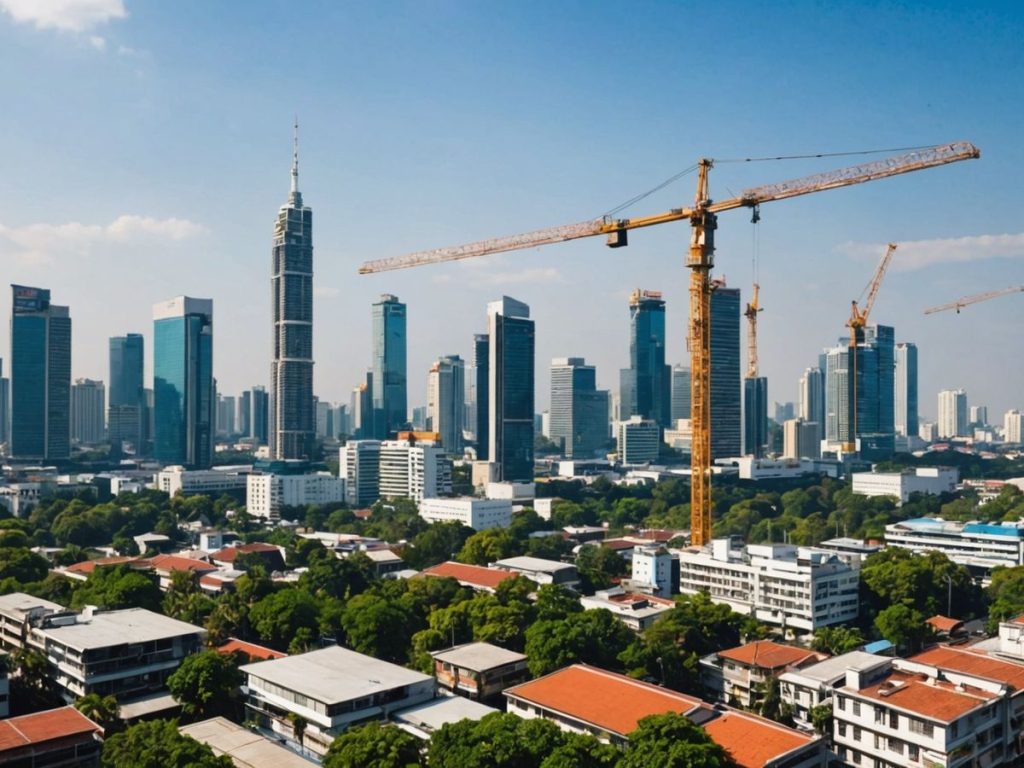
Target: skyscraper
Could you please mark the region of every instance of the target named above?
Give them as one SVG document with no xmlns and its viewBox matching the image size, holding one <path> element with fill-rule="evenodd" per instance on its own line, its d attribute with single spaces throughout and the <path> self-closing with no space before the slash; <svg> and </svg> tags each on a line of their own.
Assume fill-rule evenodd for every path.
<svg viewBox="0 0 1024 768">
<path fill-rule="evenodd" d="M 3 376 L 3 362 L 0 358 L 0 444 L 8 442 L 9 418 L 9 380 Z"/>
<path fill-rule="evenodd" d="M 465 403 L 465 365 L 460 355 L 448 355 L 440 358 L 433 364 L 428 374 L 427 401 L 427 430 L 440 433 L 442 447 L 451 455 L 457 458 L 463 455 L 464 442 L 463 438 Z"/>
<path fill-rule="evenodd" d="M 786 420 L 783 425 L 784 441 L 783 458 L 806 458 L 815 459 L 820 457 L 819 424 L 812 422 L 805 422 L 801 418 Z"/>
<path fill-rule="evenodd" d="M 988 425 L 987 406 L 983 405 L 969 406 L 969 424 L 983 426 Z"/>
<path fill-rule="evenodd" d="M 378 439 L 386 439 L 406 427 L 408 420 L 407 393 L 407 319 L 406 306 L 394 295 L 382 294 L 379 301 L 372 305 L 373 391 L 373 436 Z"/>
<path fill-rule="evenodd" d="M 180 296 L 154 306 L 154 454 L 156 459 L 164 464 L 183 465 L 190 468 L 209 468 L 212 463 L 215 417 L 215 398 L 213 374 L 213 301 Z"/>
<path fill-rule="evenodd" d="M 233 396 L 227 396 L 219 394 L 217 396 L 216 421 L 216 432 L 217 436 L 226 437 L 231 436 L 236 434 L 236 426 L 235 422 L 236 410 L 236 398 Z"/>
<path fill-rule="evenodd" d="M 64 460 L 70 458 L 71 360 L 71 320 L 68 307 L 51 305 L 49 289 L 12 285 L 11 360 L 11 421 L 10 452 L 13 457 L 21 459 Z"/>
<path fill-rule="evenodd" d="M 916 344 L 904 342 L 895 345 L 895 382 L 894 417 L 896 434 L 904 436 L 917 436 L 919 428 L 918 407 L 918 353 Z"/>
<path fill-rule="evenodd" d="M 104 382 L 87 379 L 76 379 L 72 387 L 71 410 L 72 440 L 77 443 L 89 445 L 99 444 L 104 438 L 105 432 L 104 406 L 106 397 Z"/>
<path fill-rule="evenodd" d="M 671 376 L 671 393 L 670 418 L 673 428 L 679 419 L 690 419 L 691 409 L 691 372 L 689 368 L 679 365 L 672 367 Z"/>
<path fill-rule="evenodd" d="M 529 306 L 509 297 L 504 298 L 488 304 L 489 372 L 489 461 L 496 466 L 495 477 L 501 481 L 533 481 L 534 408 L 534 361 L 535 331 L 534 322 L 529 319 Z"/>
<path fill-rule="evenodd" d="M 594 367 L 586 364 L 584 358 L 553 358 L 551 365 L 551 396 L 549 438 L 560 446 L 564 456 L 572 458 L 589 458 L 603 448 L 608 438 L 608 391 L 596 390 L 596 371 Z"/>
<path fill-rule="evenodd" d="M 252 437 L 252 414 L 251 409 L 252 395 L 250 390 L 246 390 L 241 393 L 238 402 L 238 408 L 236 425 L 239 435 L 243 437 Z"/>
<path fill-rule="evenodd" d="M 799 392 L 797 417 L 806 422 L 815 422 L 820 426 L 824 424 L 825 418 L 825 380 L 824 371 L 818 367 L 812 367 L 805 370 L 799 381 Z"/>
<path fill-rule="evenodd" d="M 743 382 L 744 414 L 744 450 L 747 455 L 752 455 L 758 458 L 762 457 L 768 440 L 767 378 L 762 376 L 744 378 Z"/>
<path fill-rule="evenodd" d="M 665 303 L 660 292 L 635 289 L 629 299 L 630 317 L 630 367 L 620 373 L 620 393 L 623 403 L 622 407 L 630 416 L 635 415 L 654 421 L 663 426 L 669 426 L 671 421 L 671 372 L 665 361 L 666 336 L 665 325 Z"/>
<path fill-rule="evenodd" d="M 251 435 L 259 445 L 267 445 L 269 438 L 269 396 L 264 386 L 254 386 L 251 390 Z"/>
<path fill-rule="evenodd" d="M 304 205 L 298 187 L 298 127 L 296 123 L 290 194 L 286 203 L 280 208 L 274 230 L 272 254 L 273 334 L 273 358 L 271 374 L 270 411 L 270 456 L 277 459 L 309 459 L 312 455 L 314 439 L 313 370 L 313 269 L 312 209 Z"/>
<path fill-rule="evenodd" d="M 894 330 L 891 326 L 873 325 L 863 329 L 863 340 L 854 347 L 848 345 L 848 339 L 840 339 L 840 345 L 827 351 L 826 389 L 826 440 L 835 445 L 849 445 L 859 442 L 860 456 L 868 461 L 889 458 L 895 450 L 895 424 L 894 411 L 895 389 Z"/>
<path fill-rule="evenodd" d="M 475 431 L 477 460 L 482 461 L 489 460 L 489 420 L 490 416 L 489 383 L 489 336 L 485 334 L 474 334 L 475 415 L 476 427 Z"/>
<path fill-rule="evenodd" d="M 937 425 L 939 438 L 963 437 L 968 435 L 968 414 L 967 393 L 962 389 L 955 390 L 943 390 L 938 393 L 938 414 Z"/>
<path fill-rule="evenodd" d="M 1018 444 L 1022 442 L 1022 425 L 1024 425 L 1024 417 L 1018 409 L 1012 409 L 1004 414 L 1004 433 L 1003 437 L 1005 442 L 1010 443 Z"/>
<path fill-rule="evenodd" d="M 144 338 L 141 334 L 129 333 L 124 336 L 110 337 L 109 343 L 108 437 L 118 449 L 124 441 L 131 443 L 137 453 L 143 452 L 146 429 L 147 413 L 144 380 Z"/>
<path fill-rule="evenodd" d="M 740 456 L 741 451 L 742 428 L 741 409 L 740 340 L 740 290 L 727 288 L 720 284 L 711 294 L 711 373 L 710 380 L 711 458 Z"/>
</svg>

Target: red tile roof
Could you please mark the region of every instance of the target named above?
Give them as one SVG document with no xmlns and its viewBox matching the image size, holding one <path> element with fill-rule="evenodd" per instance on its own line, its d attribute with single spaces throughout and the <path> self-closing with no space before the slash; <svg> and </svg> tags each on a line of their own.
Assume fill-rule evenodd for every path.
<svg viewBox="0 0 1024 768">
<path fill-rule="evenodd" d="M 116 556 L 82 561 L 66 567 L 66 572 L 89 575 L 96 567 L 103 566 L 111 566 L 125 564 L 132 564 L 146 562 L 139 558 L 131 556 Z"/>
<path fill-rule="evenodd" d="M 453 578 L 463 584 L 477 588 L 495 589 L 498 585 L 507 579 L 515 578 L 518 574 L 479 566 L 448 561 L 423 570 L 422 575 Z"/>
<path fill-rule="evenodd" d="M 631 604 L 636 602 L 645 600 L 653 605 L 660 605 L 670 607 L 675 607 L 675 601 L 671 599 L 663 598 L 642 593 L 626 592 L 627 593 L 612 595 L 608 600 L 614 603 Z"/>
<path fill-rule="evenodd" d="M 955 686 L 947 682 L 940 682 L 921 674 L 896 671 L 883 681 L 858 690 L 862 696 L 941 722 L 951 722 L 996 697 L 998 695 L 969 686 Z"/>
<path fill-rule="evenodd" d="M 948 646 L 937 646 L 913 657 L 908 660 L 1007 684 L 1015 690 L 1024 690 L 1024 665 L 994 658 L 986 654 L 965 649 Z"/>
<path fill-rule="evenodd" d="M 781 644 L 766 640 L 759 640 L 734 648 L 718 652 L 719 657 L 749 666 L 772 670 L 800 664 L 807 661 L 816 661 L 824 659 L 826 655 L 795 647 Z"/>
<path fill-rule="evenodd" d="M 177 571 L 208 572 L 218 570 L 217 566 L 207 562 L 190 558 L 174 555 L 158 555 L 148 559 L 155 570 L 171 572 Z"/>
<path fill-rule="evenodd" d="M 282 658 L 288 655 L 270 648 L 247 642 L 234 638 L 230 638 L 227 642 L 217 647 L 218 652 L 225 654 L 229 654 L 237 651 L 243 653 L 253 660 L 264 660 Z"/>
<path fill-rule="evenodd" d="M 937 615 L 925 620 L 930 625 L 938 632 L 950 633 L 963 626 L 963 621 L 939 615 Z"/>
<path fill-rule="evenodd" d="M 102 728 L 71 706 L 0 720 L 0 754 L 21 748 L 78 735 L 102 733 Z"/>
<path fill-rule="evenodd" d="M 210 558 L 214 561 L 233 562 L 239 554 L 265 553 L 272 552 L 280 554 L 280 549 L 276 546 L 262 542 L 254 542 L 248 544 L 226 547 L 211 554 Z"/>
<path fill-rule="evenodd" d="M 615 538 L 613 539 L 606 539 L 600 542 L 600 546 L 616 551 L 624 551 L 633 549 L 637 546 L 636 542 L 630 541 L 620 538 Z"/>
<path fill-rule="evenodd" d="M 727 750 L 741 768 L 762 768 L 770 761 L 776 760 L 786 754 L 807 746 L 814 741 L 814 737 L 780 725 L 764 718 L 733 710 L 727 710 L 702 726 L 712 739 Z"/>
</svg>

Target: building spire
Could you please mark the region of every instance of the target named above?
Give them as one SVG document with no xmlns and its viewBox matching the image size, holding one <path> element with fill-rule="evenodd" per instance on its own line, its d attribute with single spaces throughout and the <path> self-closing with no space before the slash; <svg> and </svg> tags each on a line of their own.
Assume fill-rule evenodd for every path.
<svg viewBox="0 0 1024 768">
<path fill-rule="evenodd" d="M 294 125 L 293 162 L 291 172 L 291 191 L 293 194 L 298 192 L 298 155 L 299 129 L 298 120 L 296 114 Z"/>
</svg>

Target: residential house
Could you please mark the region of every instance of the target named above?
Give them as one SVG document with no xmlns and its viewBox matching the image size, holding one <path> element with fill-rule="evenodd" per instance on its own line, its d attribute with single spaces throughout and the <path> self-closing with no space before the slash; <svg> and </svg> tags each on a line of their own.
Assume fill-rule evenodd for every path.
<svg viewBox="0 0 1024 768">
<path fill-rule="evenodd" d="M 485 700 L 500 695 L 505 688 L 520 683 L 529 678 L 526 656 L 488 643 L 475 642 L 432 653 L 434 660 L 434 671 L 438 686 L 469 698 Z"/>
<path fill-rule="evenodd" d="M 827 655 L 767 640 L 759 640 L 734 648 L 724 650 L 710 654 L 700 660 L 700 667 L 702 684 L 710 699 L 750 708 L 756 707 L 772 680 L 789 670 L 803 667 L 823 660 Z"/>
<path fill-rule="evenodd" d="M 12 768 L 93 768 L 100 765 L 103 729 L 97 724 L 71 706 L 58 708 L 12 718 L 0 720 L 0 765 Z"/>
</svg>

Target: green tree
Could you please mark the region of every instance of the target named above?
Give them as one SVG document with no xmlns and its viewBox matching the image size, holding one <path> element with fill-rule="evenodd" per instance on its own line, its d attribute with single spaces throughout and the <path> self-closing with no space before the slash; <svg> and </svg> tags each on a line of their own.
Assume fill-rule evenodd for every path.
<svg viewBox="0 0 1024 768">
<path fill-rule="evenodd" d="M 394 726 L 374 722 L 369 724 L 349 729 L 333 741 L 323 761 L 324 768 L 404 768 L 408 766 L 420 766 L 420 742 L 417 738 Z"/>
<path fill-rule="evenodd" d="M 566 615 L 562 619 L 542 620 L 533 623 L 526 631 L 526 641 L 525 652 L 528 658 L 529 669 L 534 676 L 540 676 L 573 663 L 581 662 L 604 668 L 614 668 L 622 666 L 618 658 L 634 639 L 633 634 L 607 610 L 599 609 Z"/>
<path fill-rule="evenodd" d="M 993 571 L 991 581 L 986 593 L 990 601 L 988 631 L 992 634 L 997 633 L 999 622 L 1008 620 L 1024 613 L 1024 566 L 1008 568 L 998 568 Z"/>
<path fill-rule="evenodd" d="M 477 721 L 467 720 L 446 724 L 432 735 L 428 749 L 428 763 L 431 768 L 539 768 L 543 760 L 566 741 L 566 737 L 554 723 L 540 719 L 524 720 L 512 714 L 492 713 Z"/>
<path fill-rule="evenodd" d="M 175 720 L 152 720 L 142 722 L 104 741 L 101 757 L 103 768 L 166 768 L 170 766 L 186 766 L 190 768 L 233 768 L 234 763 L 229 756 L 215 756 L 210 747 L 178 732 Z"/>
<path fill-rule="evenodd" d="M 622 757 L 622 752 L 612 745 L 603 743 L 591 735 L 575 734 L 570 734 L 565 737 L 565 742 L 553 750 L 540 764 L 540 768 L 615 768 L 619 763 Z"/>
<path fill-rule="evenodd" d="M 400 603 L 371 593 L 364 593 L 349 601 L 341 618 L 341 624 L 348 639 L 348 645 L 358 652 L 389 661 L 402 663 L 408 659 L 412 635 L 424 627 L 419 625 L 411 611 Z"/>
<path fill-rule="evenodd" d="M 830 737 L 832 733 L 833 712 L 831 704 L 823 704 L 811 708 L 809 713 L 811 722 L 816 732 L 820 735 Z"/>
<path fill-rule="evenodd" d="M 315 597 L 305 590 L 296 586 L 289 586 L 271 593 L 259 600 L 249 610 L 249 623 L 263 640 L 276 648 L 286 649 L 300 629 L 305 628 L 313 632 L 319 632 L 320 604 Z"/>
<path fill-rule="evenodd" d="M 629 746 L 618 768 L 649 768 L 654 765 L 660 768 L 731 768 L 736 765 L 724 748 L 715 743 L 706 732 L 691 722 L 683 715 L 674 713 L 644 717 L 629 737 Z"/>
<path fill-rule="evenodd" d="M 163 613 L 170 617 L 196 625 L 203 625 L 216 606 L 216 602 L 202 591 L 199 586 L 199 575 L 192 571 L 174 571 L 171 575 L 171 583 L 162 600 Z"/>
<path fill-rule="evenodd" d="M 932 634 L 931 627 L 926 622 L 925 617 L 921 612 L 901 603 L 897 603 L 881 611 L 875 618 L 875 626 L 883 637 L 899 649 L 912 653 L 920 650 L 924 643 Z"/>
<path fill-rule="evenodd" d="M 562 619 L 569 615 L 582 612 L 583 608 L 577 596 L 561 586 L 552 584 L 540 585 L 537 591 L 537 598 L 534 606 L 536 619 L 541 621 Z"/>
<path fill-rule="evenodd" d="M 854 627 L 834 626 L 826 626 L 816 629 L 812 642 L 812 649 L 825 652 L 831 655 L 840 655 L 855 650 L 864 644 L 865 640 L 860 630 Z"/>
<path fill-rule="evenodd" d="M 507 530 L 500 528 L 492 528 L 475 533 L 466 540 L 457 558 L 460 562 L 479 565 L 486 565 L 495 561 L 522 554 L 525 549 L 525 545 L 513 537 Z"/>
<path fill-rule="evenodd" d="M 71 604 L 73 608 L 80 609 L 87 605 L 93 605 L 105 609 L 142 608 L 156 612 L 160 611 L 162 597 L 155 573 L 134 570 L 126 565 L 96 567 L 84 583 L 80 584 L 74 591 Z"/>
<path fill-rule="evenodd" d="M 243 681 L 243 676 L 239 669 L 239 659 L 232 654 L 223 654 L 215 650 L 207 650 L 186 657 L 176 671 L 167 680 L 168 689 L 186 714 L 200 718 L 233 714 L 237 699 L 237 692 Z"/>
<path fill-rule="evenodd" d="M 22 584 L 44 580 L 48 572 L 49 564 L 46 559 L 24 547 L 17 547 L 5 546 L 0 549 L 0 581 L 10 578 Z M 7 530 L 8 534 L 16 533 Z"/>
<path fill-rule="evenodd" d="M 54 707 L 59 705 L 60 698 L 46 658 L 41 652 L 33 648 L 19 648 L 10 655 L 9 665 L 10 677 L 10 697 L 12 714 L 26 714 L 31 712 Z"/>
<path fill-rule="evenodd" d="M 104 696 L 97 693 L 89 693 L 75 701 L 74 706 L 78 711 L 99 725 L 104 729 L 104 735 L 108 738 L 119 728 L 122 723 L 119 716 L 119 707 L 116 697 L 109 695 Z"/>
<path fill-rule="evenodd" d="M 475 534 L 473 529 L 456 522 L 435 523 L 426 530 L 416 535 L 402 553 L 403 558 L 409 567 L 421 570 L 456 557 L 468 539 Z"/>
</svg>

